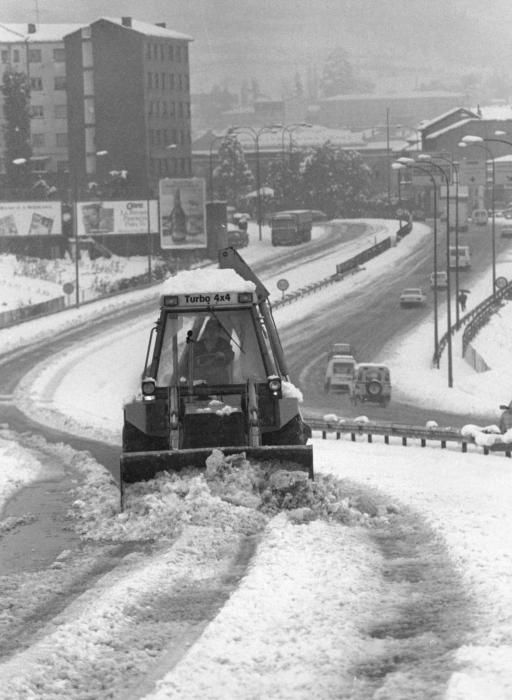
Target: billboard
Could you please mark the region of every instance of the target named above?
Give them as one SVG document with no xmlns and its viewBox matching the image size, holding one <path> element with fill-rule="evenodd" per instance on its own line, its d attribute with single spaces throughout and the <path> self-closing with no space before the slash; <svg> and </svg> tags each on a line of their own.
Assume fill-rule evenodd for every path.
<svg viewBox="0 0 512 700">
<path fill-rule="evenodd" d="M 161 249 L 169 249 L 206 248 L 207 244 L 205 205 L 205 182 L 203 178 L 171 179 L 166 178 L 159 182 L 160 207 L 160 227 Z"/>
<path fill-rule="evenodd" d="M 62 234 L 61 221 L 61 203 L 57 201 L 38 201 L 36 202 L 0 202 L 0 236 L 27 236 L 58 235 Z"/>
<path fill-rule="evenodd" d="M 158 233 L 158 205 L 157 200 L 111 201 L 100 201 L 96 200 L 88 202 L 77 202 L 77 236 L 119 234 L 140 234 L 148 232 L 148 211 L 150 232 Z"/>
</svg>

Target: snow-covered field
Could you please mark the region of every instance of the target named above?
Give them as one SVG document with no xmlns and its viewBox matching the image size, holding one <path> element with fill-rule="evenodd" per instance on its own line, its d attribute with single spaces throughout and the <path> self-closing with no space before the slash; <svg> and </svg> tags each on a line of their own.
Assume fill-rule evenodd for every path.
<svg viewBox="0 0 512 700">
<path fill-rule="evenodd" d="M 505 457 L 464 454 L 454 448 L 420 447 L 314 438 L 315 468 L 331 501 L 330 515 L 313 499 L 311 508 L 287 515 L 261 512 L 249 481 L 222 482 L 198 477 L 192 482 L 162 478 L 148 492 L 140 485 L 131 489 L 127 511 L 119 514 L 117 489 L 99 465 L 65 447 L 55 448 L 61 460 L 73 461 L 82 474 L 74 512 L 74 524 L 83 536 L 122 542 L 135 537 L 161 541 L 161 552 L 149 561 L 139 556 L 127 557 L 122 567 L 104 578 L 61 613 L 58 624 L 48 625 L 29 648 L 0 664 L 0 698 L 109 698 L 99 679 L 105 671 L 114 687 L 128 665 L 155 660 L 145 646 L 136 663 L 128 654 L 125 667 L 110 668 L 108 658 L 129 632 L 134 608 L 142 610 L 162 591 L 172 592 L 187 577 L 207 578 L 218 566 L 223 548 L 232 546 L 233 532 L 253 533 L 262 539 L 246 576 L 193 645 L 176 658 L 160 638 L 157 682 L 116 697 L 175 698 L 316 698 L 320 700 L 336 698 L 490 700 L 512 698 L 512 551 L 510 542 L 512 486 L 511 463 Z M 120 337 L 72 350 L 30 374 L 30 410 L 61 427 L 118 438 L 122 398 L 97 367 L 122 375 L 125 394 L 131 391 L 141 355 L 140 347 L 120 354 Z M 507 304 L 474 342 L 493 370 L 477 376 L 454 354 L 454 389 L 446 389 L 446 368 L 430 369 L 432 328 L 429 321 L 385 350 L 395 378 L 395 397 L 414 399 L 420 370 L 423 401 L 470 417 L 472 407 L 491 411 L 512 397 L 512 372 L 509 359 L 512 331 L 512 311 Z M 3 501 L 19 486 L 44 477 L 46 467 L 36 460 L 29 441 L 19 446 L 5 428 L 0 437 L 0 495 Z M 0 333 L 3 349 L 32 341 L 98 310 L 94 309 L 71 310 L 48 323 L 43 320 Z M 416 224 L 414 232 L 397 247 L 366 265 L 366 270 L 335 287 L 340 297 L 355 285 L 365 284 L 383 267 L 415 245 L 428 228 Z M 292 321 L 298 308 L 291 305 L 276 311 L 278 327 Z M 471 304 L 487 296 L 488 278 L 472 289 Z M 317 262 L 316 272 L 301 270 L 301 279 L 325 277 L 325 264 Z M 250 262 L 265 253 L 265 241 L 243 255 Z M 312 308 L 322 305 L 322 292 L 298 302 Z M 414 377 L 406 369 L 412 352 L 417 361 Z M 103 413 L 98 421 L 92 408 L 101 396 Z M 67 398 L 71 382 L 76 395 L 72 405 Z M 130 292 L 138 298 L 155 292 Z M 125 369 L 136 359 L 136 370 Z M 507 260 L 499 272 L 506 275 Z M 388 539 L 398 550 L 390 552 Z M 111 306 L 119 301 L 97 302 Z"/>
</svg>

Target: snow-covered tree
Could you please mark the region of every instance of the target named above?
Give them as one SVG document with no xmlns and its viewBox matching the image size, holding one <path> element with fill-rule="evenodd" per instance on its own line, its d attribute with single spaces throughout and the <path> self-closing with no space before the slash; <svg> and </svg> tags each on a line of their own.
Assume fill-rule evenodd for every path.
<svg viewBox="0 0 512 700">
<path fill-rule="evenodd" d="M 278 160 L 270 162 L 268 167 L 267 174 L 265 181 L 274 191 L 273 205 L 276 210 L 285 209 L 295 209 L 302 208 L 304 204 L 302 200 L 303 194 L 301 167 L 302 154 L 295 152 L 292 154 L 283 154 L 282 158 Z"/>
<path fill-rule="evenodd" d="M 250 189 L 254 186 L 254 177 L 246 161 L 243 149 L 236 135 L 228 135 L 221 143 L 218 153 L 218 164 L 213 171 L 213 188 L 216 195 L 237 207 L 241 204 L 243 195 L 248 193 Z"/>
<path fill-rule="evenodd" d="M 313 148 L 304 159 L 301 166 L 302 178 L 302 200 L 305 207 L 313 209 L 320 209 L 332 217 L 341 216 L 346 217 L 357 216 L 363 213 L 371 191 L 371 171 L 357 152 L 347 150 L 327 142 L 321 146 Z"/>
</svg>

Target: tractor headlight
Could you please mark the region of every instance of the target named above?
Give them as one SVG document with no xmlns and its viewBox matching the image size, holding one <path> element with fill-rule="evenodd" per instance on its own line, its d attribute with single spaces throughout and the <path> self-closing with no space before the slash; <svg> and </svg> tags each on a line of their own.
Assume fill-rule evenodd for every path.
<svg viewBox="0 0 512 700">
<path fill-rule="evenodd" d="M 152 400 L 155 398 L 156 388 L 156 383 L 154 379 L 150 377 L 142 379 L 141 387 L 143 399 L 148 400 Z"/>
<path fill-rule="evenodd" d="M 281 379 L 277 376 L 269 376 L 268 379 L 268 386 L 271 393 L 274 397 L 278 398 L 282 398 L 282 390 Z"/>
</svg>

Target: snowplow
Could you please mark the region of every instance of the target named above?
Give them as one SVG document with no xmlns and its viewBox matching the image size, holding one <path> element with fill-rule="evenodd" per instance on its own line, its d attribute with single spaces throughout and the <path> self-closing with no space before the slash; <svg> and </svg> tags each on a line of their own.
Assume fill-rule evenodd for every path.
<svg viewBox="0 0 512 700">
<path fill-rule="evenodd" d="M 135 398 L 125 405 L 120 468 L 121 499 L 123 484 L 152 479 L 159 471 L 177 472 L 186 467 L 205 468 L 205 461 L 215 447 L 227 455 L 245 453 L 248 460 L 256 460 L 269 468 L 305 471 L 313 479 L 313 455 L 309 439 L 312 433 L 299 411 L 300 392 L 290 381 L 283 350 L 272 314 L 268 291 L 237 251 L 232 247 L 219 250 L 219 268 L 181 272 L 164 283 L 160 297 L 160 314 L 150 334 L 140 389 Z"/>
</svg>

